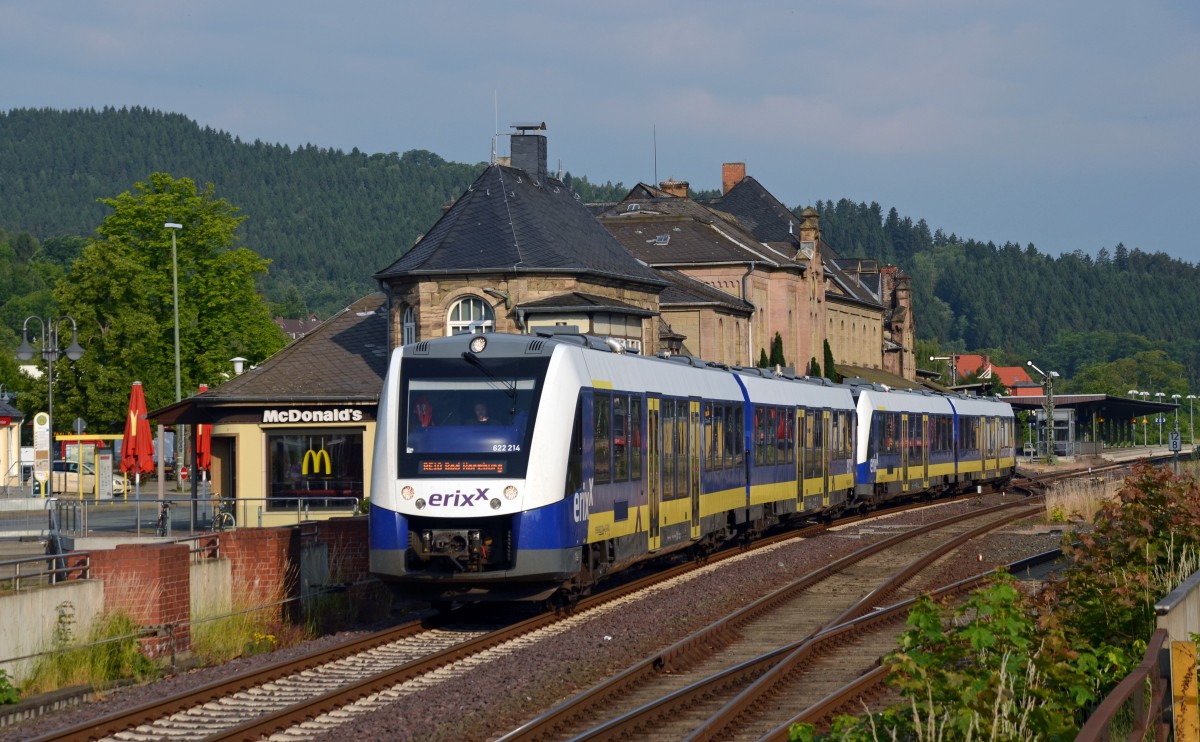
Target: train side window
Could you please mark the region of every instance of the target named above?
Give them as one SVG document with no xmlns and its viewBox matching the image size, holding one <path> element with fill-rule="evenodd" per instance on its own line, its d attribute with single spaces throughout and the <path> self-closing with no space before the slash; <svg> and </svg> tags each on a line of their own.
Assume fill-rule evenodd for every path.
<svg viewBox="0 0 1200 742">
<path fill-rule="evenodd" d="M 753 441 L 754 449 L 754 462 L 756 466 L 760 466 L 764 464 L 765 460 L 765 410 L 759 406 L 755 406 L 754 411 Z"/>
<path fill-rule="evenodd" d="M 629 439 L 627 443 L 630 451 L 630 477 L 632 481 L 642 480 L 642 456 L 641 452 L 642 442 L 642 399 L 637 396 L 632 396 L 629 403 L 628 434 Z"/>
<path fill-rule="evenodd" d="M 594 415 L 593 438 L 594 459 L 593 472 L 595 484 L 609 483 L 611 476 L 611 439 L 612 397 L 607 394 L 596 393 L 594 399 Z"/>
<path fill-rule="evenodd" d="M 675 476 L 675 455 L 676 437 L 674 400 L 663 398 L 661 405 L 662 450 L 661 465 L 663 489 L 663 500 L 669 500 L 674 498 Z"/>
<path fill-rule="evenodd" d="M 715 405 L 710 402 L 702 402 L 703 438 L 704 450 L 702 454 L 704 472 L 713 471 L 715 467 L 714 460 L 714 455 L 717 450 L 717 427 L 714 412 Z"/>
<path fill-rule="evenodd" d="M 577 400 L 568 455 L 566 478 L 566 495 L 569 497 L 582 488 L 583 478 L 583 443 L 582 398 Z"/>
<path fill-rule="evenodd" d="M 629 478 L 628 395 L 613 395 L 612 422 L 612 445 L 614 465 L 613 470 L 613 482 L 627 482 Z"/>
</svg>

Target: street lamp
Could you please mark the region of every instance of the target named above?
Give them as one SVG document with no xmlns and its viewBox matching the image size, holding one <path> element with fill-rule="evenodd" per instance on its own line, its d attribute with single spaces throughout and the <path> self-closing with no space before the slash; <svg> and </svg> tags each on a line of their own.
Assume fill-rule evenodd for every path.
<svg viewBox="0 0 1200 742">
<path fill-rule="evenodd" d="M 1163 443 L 1162 439 L 1163 425 L 1164 418 L 1161 409 L 1156 415 L 1156 422 L 1158 423 L 1159 431 L 1159 445 L 1161 446 Z M 1166 397 L 1165 393 L 1159 392 L 1154 394 L 1155 398 L 1160 398 Z M 1157 401 L 1162 402 L 1162 399 L 1158 399 Z"/>
<path fill-rule="evenodd" d="M 1048 464 L 1055 464 L 1055 430 L 1053 388 L 1053 379 L 1060 376 L 1057 371 L 1044 372 L 1030 360 L 1026 364 L 1042 376 L 1046 399 L 1047 441 L 1047 447 L 1046 460 Z"/>
<path fill-rule="evenodd" d="M 181 400 L 181 369 L 180 350 L 178 276 L 176 241 L 176 234 L 182 227 L 180 223 L 166 222 L 164 228 L 171 229 L 173 293 L 174 331 L 174 360 L 175 382 L 175 400 L 178 404 Z M 178 431 L 174 437 L 175 447 L 175 471 L 179 473 L 182 462 L 182 441 Z"/>
<path fill-rule="evenodd" d="M 954 386 L 956 382 L 956 371 L 955 356 L 930 356 L 929 361 L 947 361 L 950 374 L 950 387 Z"/>
<path fill-rule="evenodd" d="M 1175 401 L 1176 411 L 1175 432 L 1179 432 L 1180 429 L 1179 424 L 1179 399 L 1181 399 L 1181 395 L 1177 394 L 1171 394 L 1171 398 Z"/>
<path fill-rule="evenodd" d="M 1144 445 L 1148 446 L 1148 434 L 1146 417 L 1144 413 L 1142 417 L 1143 429 L 1143 433 Z M 1139 391 L 1138 393 L 1143 399 L 1144 404 L 1150 395 L 1149 391 Z"/>
<path fill-rule="evenodd" d="M 76 361 L 83 356 L 84 350 L 77 342 L 77 326 L 74 319 L 66 315 L 55 318 L 44 318 L 37 316 L 29 316 L 24 321 L 22 331 L 22 342 L 16 352 L 16 357 L 24 362 L 34 358 L 35 350 L 28 340 L 28 325 L 32 319 L 41 326 L 40 343 L 40 355 L 47 364 L 48 396 L 49 463 L 49 494 L 53 496 L 53 464 L 55 455 L 53 436 L 53 404 L 54 364 L 64 353 L 70 361 Z M 59 341 L 61 326 L 64 320 L 70 322 L 72 334 L 71 344 L 64 350 L 60 349 Z"/>
<path fill-rule="evenodd" d="M 1193 401 L 1197 398 L 1196 395 L 1190 394 L 1186 396 L 1189 401 L 1189 441 L 1194 444 L 1194 429 L 1193 406 Z"/>
<path fill-rule="evenodd" d="M 1136 448 L 1136 429 L 1137 417 L 1136 412 L 1133 419 L 1133 444 Z M 1141 394 L 1141 392 L 1135 389 L 1130 389 L 1128 393 L 1130 397 L 1136 399 L 1137 396 Z"/>
</svg>

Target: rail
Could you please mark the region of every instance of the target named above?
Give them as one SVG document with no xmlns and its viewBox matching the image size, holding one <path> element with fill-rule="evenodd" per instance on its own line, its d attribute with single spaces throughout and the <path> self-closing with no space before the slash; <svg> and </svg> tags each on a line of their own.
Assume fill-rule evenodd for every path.
<svg viewBox="0 0 1200 742">
<path fill-rule="evenodd" d="M 1076 742 L 1107 742 L 1114 739 L 1136 740 L 1169 738 L 1171 731 L 1170 716 L 1163 711 L 1169 702 L 1168 687 L 1169 664 L 1168 631 L 1159 628 L 1152 636 L 1142 661 L 1105 699 L 1089 718 L 1076 737 Z"/>
</svg>

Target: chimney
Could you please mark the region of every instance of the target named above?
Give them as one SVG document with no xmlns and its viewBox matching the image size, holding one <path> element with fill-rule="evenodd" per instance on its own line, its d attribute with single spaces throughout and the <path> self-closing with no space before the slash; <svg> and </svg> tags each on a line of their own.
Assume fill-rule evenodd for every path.
<svg viewBox="0 0 1200 742">
<path fill-rule="evenodd" d="M 530 177 L 536 179 L 538 183 L 544 183 L 547 178 L 547 153 L 546 136 L 539 134 L 532 134 L 528 132 L 546 130 L 545 122 L 538 123 L 516 123 L 511 126 L 518 132 L 511 135 L 510 140 L 511 165 L 515 168 L 525 171 Z"/>
<path fill-rule="evenodd" d="M 674 181 L 671 177 L 667 180 L 659 184 L 660 189 L 677 198 L 687 198 L 689 186 L 689 181 Z"/>
<path fill-rule="evenodd" d="M 800 214 L 801 220 L 799 231 L 799 237 L 801 244 L 809 243 L 815 246 L 820 240 L 819 214 L 811 207 L 806 207 Z"/>
<path fill-rule="evenodd" d="M 722 167 L 722 195 L 726 194 L 739 182 L 746 177 L 746 172 L 745 163 L 724 163 Z"/>
</svg>

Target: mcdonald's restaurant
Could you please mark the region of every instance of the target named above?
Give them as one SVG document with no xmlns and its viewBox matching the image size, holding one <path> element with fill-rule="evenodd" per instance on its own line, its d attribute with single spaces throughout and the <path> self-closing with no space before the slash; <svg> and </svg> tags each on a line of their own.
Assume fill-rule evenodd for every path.
<svg viewBox="0 0 1200 742">
<path fill-rule="evenodd" d="M 209 390 L 147 415 L 159 424 L 181 426 L 212 425 L 210 483 L 197 483 L 197 489 L 209 488 L 209 497 L 234 498 L 237 525 L 267 526 L 345 516 L 368 494 L 377 405 L 388 358 L 387 312 L 382 293 L 364 297 L 256 367 L 235 376 Z"/>
</svg>

